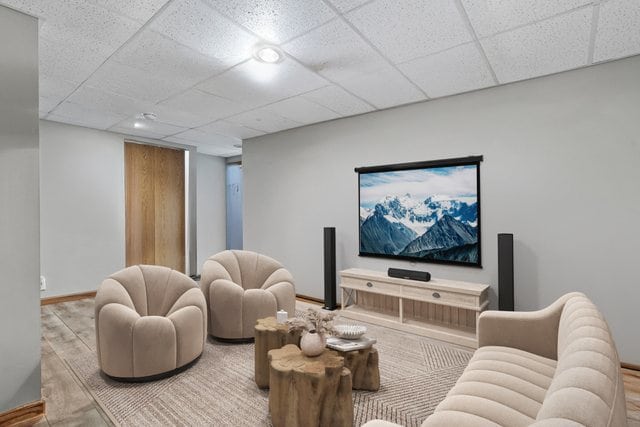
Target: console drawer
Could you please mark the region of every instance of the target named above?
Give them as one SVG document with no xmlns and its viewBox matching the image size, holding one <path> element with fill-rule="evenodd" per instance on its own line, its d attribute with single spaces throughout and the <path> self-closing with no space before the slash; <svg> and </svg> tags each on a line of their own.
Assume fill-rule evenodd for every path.
<svg viewBox="0 0 640 427">
<path fill-rule="evenodd" d="M 403 297 L 405 298 L 436 303 L 445 303 L 453 305 L 463 304 L 462 305 L 474 307 L 478 305 L 477 297 L 470 295 L 427 288 L 420 288 L 408 286 L 404 286 L 402 292 Z"/>
<path fill-rule="evenodd" d="M 370 280 L 353 278 L 349 277 L 343 277 L 342 284 L 343 286 L 373 293 L 380 293 L 390 295 L 395 295 L 400 296 L 400 286 L 392 284 Z"/>
</svg>

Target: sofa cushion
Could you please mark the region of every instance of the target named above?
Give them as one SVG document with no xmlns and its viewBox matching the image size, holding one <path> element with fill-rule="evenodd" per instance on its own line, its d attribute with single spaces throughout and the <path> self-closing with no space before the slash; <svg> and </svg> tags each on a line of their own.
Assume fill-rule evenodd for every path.
<svg viewBox="0 0 640 427">
<path fill-rule="evenodd" d="M 556 361 L 521 350 L 508 347 L 488 346 L 477 350 L 463 374 L 445 400 L 439 404 L 432 416 L 427 419 L 423 426 L 450 426 L 455 419 L 455 426 L 482 426 L 495 425 L 526 426 L 533 423 L 542 405 L 546 392 L 552 381 L 556 367 Z"/>
</svg>

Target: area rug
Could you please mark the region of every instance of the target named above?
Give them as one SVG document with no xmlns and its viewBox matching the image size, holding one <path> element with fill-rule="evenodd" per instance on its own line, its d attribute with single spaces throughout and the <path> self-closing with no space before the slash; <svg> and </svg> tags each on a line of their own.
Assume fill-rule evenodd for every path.
<svg viewBox="0 0 640 427">
<path fill-rule="evenodd" d="M 188 370 L 170 378 L 154 382 L 141 384 L 116 382 L 101 375 L 95 354 L 87 355 L 69 360 L 68 364 L 115 425 L 122 426 L 155 426 L 162 425 L 271 426 L 268 411 L 268 391 L 260 391 L 254 383 L 254 344 L 224 344 L 209 340 L 199 361 Z M 378 326 L 367 324 L 369 336 L 377 339 L 381 380 L 381 389 L 377 392 L 353 391 L 354 425 L 359 426 L 371 419 L 382 419 L 408 426 L 419 426 L 443 399 L 462 373 L 473 353 L 469 351 L 426 338 Z"/>
</svg>

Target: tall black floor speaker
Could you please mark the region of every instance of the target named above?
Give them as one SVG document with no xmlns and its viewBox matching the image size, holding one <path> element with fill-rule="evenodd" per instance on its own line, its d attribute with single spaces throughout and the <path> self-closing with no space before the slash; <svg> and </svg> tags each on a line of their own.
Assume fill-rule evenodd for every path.
<svg viewBox="0 0 640 427">
<path fill-rule="evenodd" d="M 514 267 L 513 244 L 513 234 L 501 233 L 498 236 L 498 286 L 499 310 L 506 311 L 514 311 Z"/>
<path fill-rule="evenodd" d="M 324 309 L 330 310 L 334 310 L 337 308 L 336 295 L 336 252 L 335 227 L 325 227 L 324 232 Z"/>
</svg>

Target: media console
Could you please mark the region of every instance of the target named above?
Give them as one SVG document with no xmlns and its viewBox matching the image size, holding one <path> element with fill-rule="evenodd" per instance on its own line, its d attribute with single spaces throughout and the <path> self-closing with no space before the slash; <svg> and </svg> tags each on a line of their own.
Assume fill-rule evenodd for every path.
<svg viewBox="0 0 640 427">
<path fill-rule="evenodd" d="M 477 349 L 476 325 L 479 314 L 488 307 L 488 285 L 466 282 L 436 279 L 426 282 L 390 277 L 384 272 L 353 268 L 341 271 L 341 316 L 364 321 L 441 340 Z"/>
</svg>

